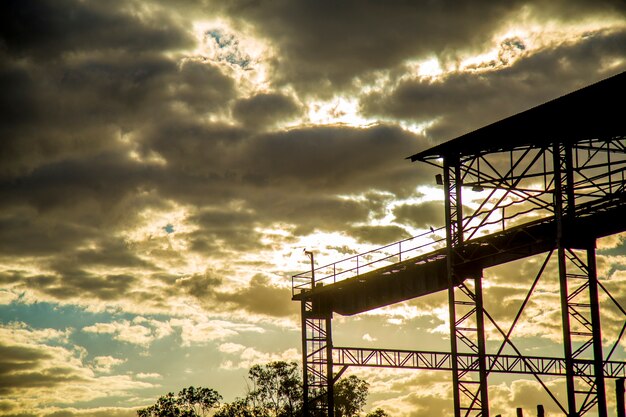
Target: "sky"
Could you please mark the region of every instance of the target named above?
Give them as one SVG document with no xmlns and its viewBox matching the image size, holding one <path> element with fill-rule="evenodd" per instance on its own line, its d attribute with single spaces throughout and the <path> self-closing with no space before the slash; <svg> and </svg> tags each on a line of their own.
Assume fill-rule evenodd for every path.
<svg viewBox="0 0 626 417">
<path fill-rule="evenodd" d="M 396 1 L 108 0 L 4 0 L 0 9 L 0 416 L 75 417 L 129 417 L 161 395 L 191 385 L 215 388 L 228 402 L 246 393 L 245 375 L 252 364 L 300 358 L 299 305 L 291 300 L 291 275 L 309 268 L 303 249 L 313 251 L 318 266 L 443 225 L 442 191 L 435 186 L 431 168 L 405 160 L 409 155 L 515 113 L 626 70 L 626 5 L 621 1 Z M 334 316 L 335 345 L 448 350 L 446 295 L 437 294 L 352 317 Z M 349 370 L 371 383 L 367 410 L 382 406 L 395 417 L 445 416 L 451 408 L 450 375 L 444 372 Z M 521 322 L 517 341 L 528 352 L 560 355 L 556 284 L 548 279 Z M 506 323 L 520 303 L 542 259 L 536 258 L 486 271 L 485 306 Z M 557 410 L 531 379 L 495 376 L 490 381 L 491 412 L 511 415 L 516 406 L 532 412 L 537 403 L 544 403 L 549 414 Z M 599 276 L 625 304 L 626 247 L 620 234 L 598 242 Z M 607 338 L 620 331 L 619 315 L 610 310 L 602 317 Z M 548 380 L 549 385 L 562 390 L 562 380 Z M 615 355 L 625 358 L 623 343 Z"/>
</svg>

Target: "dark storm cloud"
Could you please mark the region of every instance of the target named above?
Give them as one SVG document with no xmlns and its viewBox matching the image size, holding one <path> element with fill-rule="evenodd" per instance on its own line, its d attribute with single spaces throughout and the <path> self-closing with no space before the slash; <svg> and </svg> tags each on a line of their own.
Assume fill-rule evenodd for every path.
<svg viewBox="0 0 626 417">
<path fill-rule="evenodd" d="M 6 375 L 12 372 L 30 370 L 37 368 L 42 360 L 50 359 L 52 357 L 47 353 L 35 348 L 20 346 L 8 346 L 0 345 L 0 375 Z"/>
<path fill-rule="evenodd" d="M 95 299 L 103 301 L 119 300 L 124 298 L 126 293 L 138 284 L 138 278 L 130 275 L 116 274 L 118 275 L 98 275 L 64 265 L 60 265 L 56 268 L 59 275 L 40 275 L 25 278 L 25 287 L 35 290 L 53 297 L 58 300 L 72 300 L 77 301 L 83 299 Z"/>
<path fill-rule="evenodd" d="M 192 244 L 191 249 L 199 253 L 226 254 L 233 251 L 252 251 L 270 248 L 261 242 L 263 234 L 255 230 L 256 227 L 270 226 L 275 223 L 290 223 L 297 227 L 291 232 L 297 235 L 306 235 L 316 231 L 351 231 L 350 224 L 354 222 L 365 222 L 369 213 L 368 204 L 326 195 L 313 191 L 308 195 L 305 189 L 291 194 L 279 189 L 270 189 L 260 188 L 248 194 L 247 203 L 255 211 L 248 213 L 243 213 L 211 210 L 202 212 L 190 220 L 201 228 L 188 234 Z"/>
<path fill-rule="evenodd" d="M 238 310 L 243 309 L 251 313 L 279 317 L 296 314 L 298 310 L 298 306 L 290 300 L 291 290 L 287 288 L 281 288 L 271 285 L 270 280 L 264 276 L 259 274 L 252 277 L 249 286 L 236 292 L 221 292 L 216 294 L 216 301 L 226 303 L 226 309 Z"/>
<path fill-rule="evenodd" d="M 283 203 L 279 211 L 267 214 L 273 214 L 276 221 L 280 221 L 281 218 L 289 221 L 297 226 L 293 233 L 300 235 L 305 235 L 317 231 L 347 231 L 347 227 L 350 223 L 363 221 L 367 221 L 368 211 L 367 206 L 359 202 L 321 195 L 316 195 L 314 191 L 308 197 L 305 190 L 303 194 L 294 202 L 287 196 L 283 197 Z"/>
<path fill-rule="evenodd" d="M 0 15 L 0 37 L 3 46 L 12 54 L 46 59 L 54 59 L 65 53 L 75 53 L 85 51 L 120 49 L 137 52 L 158 51 L 192 46 L 192 41 L 183 26 L 172 19 L 170 14 L 156 13 L 140 16 L 139 6 L 127 1 L 87 2 L 76 0 L 41 0 L 31 1 L 10 0 L 3 2 Z"/>
<path fill-rule="evenodd" d="M 246 126 L 252 128 L 258 128 L 266 130 L 280 121 L 292 118 L 301 114 L 302 110 L 301 106 L 295 102 L 293 98 L 281 94 L 273 93 L 262 93 L 247 98 L 238 100 L 233 107 L 233 113 L 235 117 Z"/>
<path fill-rule="evenodd" d="M 222 285 L 223 281 L 221 278 L 217 277 L 215 273 L 211 272 L 207 272 L 203 274 L 195 274 L 191 276 L 176 280 L 177 287 L 182 289 L 185 292 L 199 299 L 204 300 L 213 299 L 215 294 L 216 289 Z"/>
<path fill-rule="evenodd" d="M 403 160 L 406 155 L 428 145 L 422 138 L 394 126 L 379 125 L 369 128 L 357 128 L 330 126 L 301 128 L 256 135 L 248 131 L 227 125 L 208 125 L 175 121 L 169 122 L 165 125 L 158 126 L 145 136 L 146 149 L 154 149 L 168 161 L 170 170 L 196 176 L 203 181 L 264 188 L 289 185 L 296 182 L 308 192 L 348 191 L 364 192 L 372 188 L 392 189 L 397 192 L 406 191 L 409 181 L 397 183 L 396 173 L 416 172 L 417 168 Z M 290 188 L 290 192 L 299 191 Z"/>
<path fill-rule="evenodd" d="M 285 222 L 297 225 L 296 234 L 306 234 L 316 230 L 342 230 L 349 233 L 349 223 L 365 222 L 370 212 L 380 209 L 378 200 L 383 197 L 374 197 L 370 190 L 386 190 L 398 196 L 412 194 L 416 183 L 426 174 L 424 170 L 404 160 L 404 156 L 416 149 L 425 147 L 425 140 L 395 127 L 381 125 L 366 129 L 338 127 L 316 127 L 297 129 L 284 132 L 275 132 L 251 138 L 233 146 L 235 152 L 224 149 L 221 156 L 227 159 L 229 154 L 234 156 L 229 166 L 234 171 L 234 178 L 240 178 L 239 186 L 245 191 L 247 201 L 254 212 L 255 221 L 262 223 Z M 364 201 L 339 198 L 335 194 L 366 194 Z"/>
<path fill-rule="evenodd" d="M 33 235 L 25 235 L 33 240 L 30 245 L 24 244 L 18 255 L 36 257 L 42 260 L 37 264 L 41 268 L 45 268 L 50 272 L 43 274 L 32 274 L 17 270 L 9 270 L 0 274 L 0 283 L 9 284 L 17 291 L 30 290 L 53 297 L 58 300 L 82 300 L 87 299 L 108 300 L 123 299 L 129 291 L 139 286 L 139 279 L 132 275 L 88 272 L 89 267 L 103 270 L 113 267 L 120 267 L 146 271 L 157 269 L 147 262 L 140 259 L 121 241 L 112 239 L 102 233 L 92 233 L 89 238 L 102 245 L 96 249 L 75 249 L 86 236 L 81 234 L 79 239 L 68 239 L 64 236 L 46 236 L 47 228 L 39 230 L 33 228 Z M 43 240 L 48 243 L 44 246 L 38 244 Z M 8 255 L 12 252 L 8 251 L 4 255 Z M 9 261 L 10 257 L 4 258 Z"/>
<path fill-rule="evenodd" d="M 263 236 L 253 230 L 256 222 L 255 217 L 252 213 L 246 213 L 214 209 L 201 211 L 190 219 L 193 223 L 199 226 L 198 230 L 193 232 L 188 235 L 192 243 L 191 249 L 197 252 L 204 253 L 209 253 L 215 256 L 232 250 L 245 251 L 261 248 L 260 239 Z"/>
<path fill-rule="evenodd" d="M 399 193 L 409 191 L 410 185 L 415 183 L 407 178 L 404 182 L 398 183 L 396 175 L 400 172 L 408 177 L 420 171 L 403 159 L 413 149 L 427 146 L 426 140 L 392 125 L 380 125 L 369 128 L 327 127 L 316 127 L 296 129 L 264 135 L 250 145 L 245 155 L 245 165 L 251 173 L 262 173 L 268 176 L 270 184 L 297 182 L 307 187 L 306 192 L 324 191 L 363 193 L 373 189 L 384 189 Z"/>
<path fill-rule="evenodd" d="M 575 43 L 555 46 L 530 55 L 525 55 L 509 67 L 480 73 L 458 72 L 436 81 L 415 78 L 402 82 L 388 93 L 374 93 L 364 97 L 361 103 L 363 111 L 373 117 L 388 116 L 401 120 L 429 121 L 439 119 L 428 134 L 439 141 L 446 140 L 542 103 L 624 70 L 626 66 L 623 61 L 626 56 L 626 31 L 591 34 Z M 608 63 L 612 61 L 623 62 L 607 71 L 600 63 Z"/>
<path fill-rule="evenodd" d="M 150 264 L 136 256 L 136 255 L 127 244 L 120 239 L 116 239 L 105 236 L 104 238 L 99 240 L 99 247 L 94 249 L 80 249 L 74 252 L 67 254 L 64 261 L 73 263 L 77 265 L 115 267 L 134 267 L 151 268 Z"/>
<path fill-rule="evenodd" d="M 13 394 L 21 389 L 28 388 L 47 388 L 69 383 L 85 380 L 79 375 L 74 368 L 58 366 L 51 367 L 50 363 L 53 358 L 52 354 L 43 348 L 7 344 L 8 341 L 0 341 L 0 394 L 5 395 Z"/>
<path fill-rule="evenodd" d="M 5 255 L 55 257 L 48 274 L 23 277 L 21 288 L 28 288 L 60 300 L 76 300 L 86 297 L 102 300 L 143 299 L 166 307 L 166 301 L 145 290 L 133 275 L 98 275 L 87 270 L 105 267 L 121 267 L 136 271 L 156 270 L 149 262 L 139 258 L 131 246 L 111 234 L 133 226 L 133 221 L 143 208 L 167 208 L 162 198 L 192 203 L 199 208 L 188 220 L 200 229 L 189 234 L 193 250 L 214 256 L 227 255 L 237 251 L 252 251 L 264 248 L 263 235 L 253 230 L 257 226 L 267 226 L 277 222 L 297 225 L 296 234 L 307 234 L 317 230 L 353 232 L 363 238 L 363 230 L 352 230 L 349 223 L 366 221 L 371 210 L 381 205 L 373 194 L 364 202 L 333 196 L 335 192 L 367 193 L 373 187 L 410 193 L 414 181 L 408 174 L 417 172 L 403 157 L 414 150 L 415 136 L 396 128 L 383 126 L 366 129 L 340 128 L 308 128 L 256 136 L 232 127 L 195 125 L 197 130 L 184 128 L 175 136 L 165 135 L 159 138 L 164 142 L 148 142 L 168 160 L 166 166 L 152 166 L 139 163 L 122 154 L 106 153 L 98 156 L 43 165 L 29 174 L 1 184 L 8 198 L 1 203 L 4 207 L 2 235 Z M 238 212 L 215 208 L 233 199 L 244 199 L 246 211 Z M 150 255 L 165 258 L 181 255 L 153 248 Z M 389 152 L 389 159 L 379 157 Z"/>
<path fill-rule="evenodd" d="M 130 145 L 124 136 L 134 134 L 157 119 L 184 117 L 172 110 L 177 103 L 192 111 L 192 117 L 225 108 L 235 92 L 232 80 L 211 64 L 190 60 L 178 65 L 174 60 L 160 56 L 146 55 L 133 56 L 114 53 L 109 55 L 80 59 L 76 62 L 53 63 L 45 68 L 28 64 L 8 63 L 0 72 L 0 81 L 9 88 L 0 100 L 0 109 L 11 115 L 15 114 L 10 123 L 0 124 L 0 131 L 5 139 L 0 154 L 0 176 L 20 174 L 44 163 L 99 154 L 103 152 L 129 152 Z"/>
<path fill-rule="evenodd" d="M 257 274 L 252 277 L 248 285 L 232 290 L 228 290 L 223 287 L 224 279 L 219 277 L 215 271 L 208 271 L 203 274 L 195 274 L 191 276 L 177 279 L 174 285 L 169 287 L 171 297 L 175 296 L 177 290 L 196 299 L 204 306 L 212 311 L 231 312 L 236 311 L 240 312 L 244 311 L 253 314 L 258 314 L 273 317 L 281 317 L 289 315 L 294 315 L 297 311 L 290 298 L 290 289 L 278 287 L 271 283 L 269 278 L 261 274 Z"/>
<path fill-rule="evenodd" d="M 238 0 L 225 3 L 221 6 L 227 16 L 233 20 L 253 24 L 258 33 L 275 44 L 278 52 L 273 61 L 278 81 L 294 85 L 299 89 L 314 94 L 332 94 L 336 89 L 348 86 L 358 77 L 365 77 L 373 71 L 390 69 L 402 65 L 407 59 L 426 58 L 433 55 L 452 56 L 457 49 L 474 49 L 491 40 L 494 33 L 511 14 L 528 5 L 538 10 L 539 15 L 548 18 L 556 16 L 575 21 L 594 13 L 611 14 L 624 12 L 623 2 L 615 1 L 556 1 L 547 5 L 541 1 L 510 1 L 505 3 L 485 1 L 433 1 L 416 4 L 410 1 L 377 2 L 352 0 L 339 3 L 332 1 L 289 1 L 255 2 L 248 0 Z"/>
<path fill-rule="evenodd" d="M 83 377 L 76 375 L 75 371 L 70 368 L 57 367 L 41 371 L 29 372 L 23 372 L 15 374 L 4 375 L 0 382 L 0 394 L 7 395 L 13 394 L 27 388 L 48 388 L 85 381 Z"/>
<path fill-rule="evenodd" d="M 183 104 L 187 107 L 192 109 L 198 114 L 203 114 L 223 108 L 235 95 L 235 84 L 232 78 L 224 74 L 220 68 L 200 60 L 186 60 L 182 65 L 178 73 L 174 74 L 170 74 L 171 79 L 167 81 L 174 91 L 172 99 Z"/>
<path fill-rule="evenodd" d="M 124 135 L 132 134 L 154 120 L 172 113 L 172 106 L 181 105 L 197 115 L 225 108 L 235 95 L 234 80 L 209 62 L 189 59 L 183 61 L 163 53 L 184 47 L 191 48 L 196 43 L 190 38 L 189 27 L 173 19 L 170 14 L 129 2 L 109 2 L 105 4 L 64 0 L 60 2 L 39 1 L 29 2 L 9 1 L 0 5 L 0 85 L 4 91 L 0 98 L 0 111 L 3 116 L 0 131 L 3 141 L 0 151 L 0 176 L 19 176 L 45 163 L 96 155 L 104 152 L 129 151 Z"/>
<path fill-rule="evenodd" d="M 244 199 L 246 212 L 237 213 L 213 209 L 199 212 L 192 220 L 203 227 L 193 235 L 197 251 L 216 248 L 215 241 L 226 238 L 230 242 L 240 241 L 246 250 L 258 236 L 252 228 L 278 222 L 298 225 L 297 233 L 305 234 L 315 230 L 330 230 L 345 229 L 349 222 L 365 221 L 370 210 L 376 210 L 374 197 L 359 201 L 338 198 L 337 194 L 367 194 L 373 189 L 389 191 L 397 196 L 414 194 L 415 183 L 425 175 L 423 169 L 406 161 L 404 157 L 427 145 L 422 138 L 396 127 L 382 125 L 364 129 L 344 127 L 310 127 L 255 135 L 244 129 L 223 125 L 207 125 L 169 121 L 146 134 L 143 140 L 145 149 L 154 149 L 168 161 L 167 173 L 157 185 L 161 195 L 200 206 L 224 204 L 232 200 Z M 228 239 L 229 235 L 240 239 Z"/>
<path fill-rule="evenodd" d="M 338 3 L 330 1 L 310 1 L 298 2 L 282 1 L 255 3 L 243 0 L 230 2 L 225 6 L 228 15 L 253 23 L 259 32 L 277 45 L 280 55 L 275 58 L 276 69 L 283 81 L 313 89 L 322 87 L 345 86 L 355 77 L 361 74 L 398 65 L 409 57 L 466 44 L 470 40 L 488 36 L 500 19 L 510 11 L 511 4 L 482 7 L 474 2 L 463 4 L 456 2 L 428 2 L 418 9 L 413 2 L 400 1 L 383 3 L 352 1 Z M 439 30 L 444 25 L 446 30 Z M 462 9 L 466 13 L 458 13 Z"/>
<path fill-rule="evenodd" d="M 27 211 L 0 216 L 0 252 L 5 256 L 22 256 L 29 255 L 34 256 L 56 254 L 62 253 L 66 250 L 70 250 L 78 243 L 95 236 L 97 231 L 72 223 L 63 222 L 59 219 L 47 221 L 38 220 L 36 213 L 32 211 Z"/>
<path fill-rule="evenodd" d="M 149 207 L 157 209 L 165 204 L 153 195 L 140 192 L 152 182 L 148 178 L 155 175 L 153 171 L 147 170 L 119 155 L 103 155 L 98 158 L 86 158 L 82 160 L 51 164 L 37 169 L 30 174 L 11 181 L 0 182 L 0 189 L 4 198 L 0 205 L 3 209 L 0 213 L 0 252 L 4 256 L 39 256 L 45 259 L 50 256 L 55 256 L 55 262 L 84 267 L 121 267 L 150 268 L 117 233 L 133 225 L 142 209 Z"/>
<path fill-rule="evenodd" d="M 404 224 L 408 224 L 418 228 L 438 227 L 443 224 L 444 216 L 444 206 L 442 201 L 431 201 L 419 204 L 411 205 L 407 204 L 398 206 L 394 208 L 393 213 L 397 221 Z"/>
<path fill-rule="evenodd" d="M 96 156 L 65 160 L 61 162 L 46 164 L 34 170 L 29 175 L 24 175 L 12 180 L 1 182 L 0 189 L 6 197 L 0 204 L 6 208 L 12 206 L 16 207 L 25 206 L 33 207 L 41 217 L 59 215 L 61 211 L 74 216 L 65 218 L 68 222 L 76 221 L 88 225 L 106 225 L 116 214 L 115 207 L 124 205 L 127 199 L 133 199 L 136 205 L 142 198 L 136 194 L 141 187 L 150 185 L 149 178 L 158 178 L 160 172 L 156 168 L 137 163 L 121 153 L 102 153 Z M 144 202 L 153 205 L 159 202 L 146 198 Z M 90 209 L 91 213 L 81 209 L 86 206 Z"/>
<path fill-rule="evenodd" d="M 136 271 L 156 269 L 113 234 L 131 227 L 144 208 L 166 208 L 165 200 L 193 204 L 198 210 L 189 220 L 200 228 L 189 235 L 194 250 L 214 254 L 262 248 L 261 235 L 252 229 L 282 221 L 298 225 L 297 233 L 307 234 L 315 230 L 349 230 L 349 222 L 366 221 L 369 204 L 340 199 L 334 193 L 365 193 L 373 188 L 408 194 L 413 191 L 415 168 L 402 159 L 425 144 L 420 138 L 390 125 L 363 129 L 343 127 L 313 127 L 261 134 L 249 129 L 299 114 L 301 110 L 294 98 L 274 93 L 259 94 L 235 102 L 237 94 L 234 79 L 212 63 L 197 59 L 176 60 L 159 52 L 192 45 L 185 26 L 159 12 L 143 15 L 130 4 L 97 5 L 66 0 L 61 6 L 44 1 L 5 4 L 3 18 L 11 23 L 3 26 L 0 73 L 4 93 L 0 99 L 0 109 L 12 122 L 0 124 L 3 140 L 0 156 L 2 224 L 0 245 L 5 256 L 55 257 L 49 273 L 30 277 L 24 284 L 65 301 L 86 293 L 105 301 L 125 292 L 141 297 L 135 281 L 125 275 L 99 276 L 91 272 L 94 268 L 121 267 Z M 201 208 L 224 205 L 234 200 L 244 200 L 250 213 L 229 219 Z M 228 111 L 230 105 L 245 127 L 197 121 L 199 116 Z M 166 164 L 148 164 L 129 157 L 131 150 L 146 160 L 157 154 Z M 151 255 L 175 256 L 154 248 Z"/>
<path fill-rule="evenodd" d="M 271 226 L 276 223 L 282 224 L 288 223 L 296 226 L 292 233 L 296 235 L 305 235 L 318 231 L 351 231 L 350 224 L 356 222 L 363 222 L 367 220 L 369 212 L 367 204 L 314 192 L 307 194 L 306 189 L 290 194 L 281 189 L 261 188 L 250 191 L 246 202 L 254 211 L 247 213 L 232 212 L 217 210 L 205 211 L 190 219 L 201 228 L 187 235 L 192 243 L 191 249 L 200 253 L 209 253 L 215 256 L 220 254 L 226 255 L 235 251 L 248 252 L 271 248 L 268 244 L 260 243 L 265 235 L 254 228 Z"/>
<path fill-rule="evenodd" d="M 359 226 L 351 228 L 351 233 L 359 240 L 364 242 L 382 245 L 408 238 L 411 235 L 404 229 L 397 226 Z"/>
</svg>

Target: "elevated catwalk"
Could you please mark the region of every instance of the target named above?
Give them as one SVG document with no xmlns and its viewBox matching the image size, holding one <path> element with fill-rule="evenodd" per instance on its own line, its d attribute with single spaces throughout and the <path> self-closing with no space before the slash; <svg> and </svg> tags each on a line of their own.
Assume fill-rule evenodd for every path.
<svg viewBox="0 0 626 417">
<path fill-rule="evenodd" d="M 423 255 L 357 275 L 339 282 L 322 285 L 331 278 L 318 280 L 318 285 L 313 293 L 306 291 L 294 294 L 293 300 L 314 299 L 323 309 L 345 315 L 352 315 L 448 289 L 449 285 L 447 275 L 447 248 L 442 248 Z M 457 247 L 458 260 L 455 264 L 455 276 L 454 285 L 460 285 L 460 280 L 482 276 L 482 270 L 487 268 L 543 253 L 555 248 L 557 244 L 557 230 L 555 217 L 551 217 L 528 223 L 467 241 Z M 595 239 L 615 234 L 626 230 L 626 193 L 620 193 L 609 198 L 592 202 L 577 207 L 577 215 L 568 226 L 567 245 L 572 248 L 587 248 Z M 310 278 L 310 271 L 303 274 Z"/>
<path fill-rule="evenodd" d="M 565 415 L 578 417 L 590 412 L 603 417 L 607 415 L 605 379 L 623 376 L 626 364 L 611 359 L 626 328 L 626 321 L 618 339 L 604 356 L 600 318 L 599 290 L 604 291 L 612 303 L 626 316 L 626 311 L 597 278 L 595 259 L 595 239 L 626 231 L 626 113 L 622 104 L 626 91 L 626 72 L 610 78 L 411 156 L 407 159 L 430 164 L 441 170 L 435 182 L 444 189 L 445 227 L 316 269 L 311 255 L 312 270 L 293 276 L 293 299 L 302 304 L 304 382 L 306 413 L 333 416 L 333 383 L 348 365 L 426 368 L 452 370 L 455 416 L 489 416 L 487 376 L 491 372 L 520 372 L 511 363 L 535 377 Z M 525 301 L 510 329 L 506 333 L 483 307 L 481 282 L 484 269 L 544 253 L 548 255 L 528 293 L 530 297 L 551 256 L 558 260 L 563 340 L 563 358 L 525 357 L 509 338 L 525 305 Z M 431 352 L 333 347 L 331 329 L 332 314 L 353 315 L 439 291 L 448 291 L 451 352 Z M 557 374 L 565 377 L 567 402 L 563 404 L 541 379 L 547 364 L 560 364 Z M 489 353 L 485 341 L 485 319 L 503 335 L 504 341 L 497 351 Z M 431 357 L 447 358 L 445 362 L 434 362 L 426 367 L 424 360 Z M 502 355 L 504 345 L 511 347 L 518 356 Z M 463 200 L 470 190 L 472 199 Z M 342 366 L 336 374 L 333 366 Z"/>
</svg>

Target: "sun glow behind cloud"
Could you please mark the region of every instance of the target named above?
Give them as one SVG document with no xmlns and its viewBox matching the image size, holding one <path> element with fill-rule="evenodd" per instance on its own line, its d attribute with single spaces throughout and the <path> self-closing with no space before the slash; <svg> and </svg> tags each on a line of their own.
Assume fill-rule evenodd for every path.
<svg viewBox="0 0 626 417">
<path fill-rule="evenodd" d="M 357 98 L 343 97 L 339 96 L 327 101 L 310 101 L 308 104 L 308 110 L 305 122 L 314 125 L 327 125 L 336 124 L 354 127 L 367 127 L 377 122 L 376 120 L 368 119 L 364 118 L 360 113 L 359 108 L 359 102 Z"/>
<path fill-rule="evenodd" d="M 623 29 L 625 25 L 624 20 L 616 16 L 605 15 L 599 20 L 597 15 L 574 21 L 566 21 L 554 19 L 546 20 L 545 16 L 540 16 L 537 11 L 528 7 L 523 7 L 503 28 L 494 34 L 491 45 L 487 45 L 487 49 L 477 54 L 469 55 L 461 58 L 458 70 L 463 71 L 490 71 L 513 65 L 516 61 L 544 49 L 560 47 L 568 44 L 574 45 L 584 38 Z M 608 68 L 620 64 L 615 62 L 603 64 Z"/>
<path fill-rule="evenodd" d="M 268 45 L 262 42 L 259 38 L 235 29 L 226 21 L 221 19 L 206 21 L 194 21 L 193 26 L 193 32 L 197 42 L 197 48 L 191 52 L 191 56 L 199 57 L 226 67 L 238 80 L 242 92 L 259 91 L 268 89 L 270 85 L 269 72 L 267 61 L 273 53 L 272 48 Z"/>
</svg>

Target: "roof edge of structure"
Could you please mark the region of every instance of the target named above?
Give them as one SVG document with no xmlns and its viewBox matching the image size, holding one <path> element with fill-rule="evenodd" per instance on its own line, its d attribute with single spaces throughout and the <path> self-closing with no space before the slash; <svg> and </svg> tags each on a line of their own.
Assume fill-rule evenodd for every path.
<svg viewBox="0 0 626 417">
<path fill-rule="evenodd" d="M 623 112 L 620 114 L 618 103 L 626 97 L 626 71 L 618 74 L 572 92 L 475 130 L 405 158 L 413 161 L 423 161 L 440 158 L 470 156 L 491 152 L 506 151 L 522 147 L 546 147 L 554 143 L 571 142 L 601 137 L 626 135 L 626 123 Z"/>
</svg>

